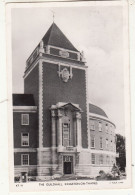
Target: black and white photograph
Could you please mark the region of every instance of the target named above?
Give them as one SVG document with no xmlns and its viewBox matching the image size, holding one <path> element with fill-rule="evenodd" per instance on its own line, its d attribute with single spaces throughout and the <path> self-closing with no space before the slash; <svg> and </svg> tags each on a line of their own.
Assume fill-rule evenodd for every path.
<svg viewBox="0 0 135 195">
<path fill-rule="evenodd" d="M 103 3 L 87 2 L 60 2 L 56 3 L 24 4 L 14 6 L 10 6 L 10 32 L 10 49 L 11 59 L 10 66 L 11 77 L 10 87 L 11 85 L 12 122 L 9 129 L 10 133 L 11 163 L 10 170 L 11 174 L 10 178 L 11 182 L 14 186 L 14 191 L 16 185 L 24 185 L 25 190 L 29 189 L 29 185 L 36 189 L 42 187 L 40 190 L 51 190 L 57 189 L 57 186 L 64 190 L 69 188 L 96 189 L 128 188 L 131 184 L 131 163 L 130 130 L 129 87 L 128 35 L 127 8 L 127 4 L 118 2 Z M 111 186 L 116 181 L 116 185 Z"/>
</svg>

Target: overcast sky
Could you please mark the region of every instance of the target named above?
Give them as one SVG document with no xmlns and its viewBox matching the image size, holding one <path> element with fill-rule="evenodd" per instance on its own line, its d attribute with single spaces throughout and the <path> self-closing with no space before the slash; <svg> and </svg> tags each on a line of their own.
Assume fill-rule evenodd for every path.
<svg viewBox="0 0 135 195">
<path fill-rule="evenodd" d="M 13 81 L 13 93 L 23 93 L 23 76 L 25 68 L 25 62 L 53 22 L 53 19 L 51 10 L 55 11 L 55 22 L 57 25 L 67 37 L 79 51 L 83 50 L 86 58 L 88 68 L 89 90 L 89 102 L 95 104 L 103 109 L 111 120 L 117 125 L 117 131 L 124 136 L 124 103 L 123 58 L 123 42 L 122 38 L 123 34 L 123 29 L 122 6 L 92 6 L 90 7 L 85 7 L 51 8 L 30 8 L 12 9 L 12 43 Z"/>
</svg>

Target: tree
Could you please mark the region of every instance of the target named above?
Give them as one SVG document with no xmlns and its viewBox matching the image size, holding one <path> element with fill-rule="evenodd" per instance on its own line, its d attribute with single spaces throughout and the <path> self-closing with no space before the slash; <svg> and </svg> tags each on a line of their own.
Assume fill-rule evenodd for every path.
<svg viewBox="0 0 135 195">
<path fill-rule="evenodd" d="M 121 172 L 122 171 L 125 171 L 126 163 L 126 157 L 125 142 L 125 137 L 119 134 L 116 134 L 116 151 L 119 155 L 120 156 L 116 158 L 116 163 L 119 167 Z"/>
</svg>

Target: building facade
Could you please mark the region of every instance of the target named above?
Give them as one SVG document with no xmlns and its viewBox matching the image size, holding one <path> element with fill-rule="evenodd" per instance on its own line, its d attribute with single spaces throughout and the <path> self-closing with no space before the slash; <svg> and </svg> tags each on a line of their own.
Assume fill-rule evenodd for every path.
<svg viewBox="0 0 135 195">
<path fill-rule="evenodd" d="M 93 177 L 99 173 L 99 170 L 103 169 L 109 171 L 115 161 L 116 156 L 115 141 L 115 126 L 108 118 L 104 111 L 98 107 L 88 103 L 88 95 L 87 68 L 83 53 L 78 51 L 66 37 L 54 22 L 38 45 L 27 60 L 24 76 L 24 94 L 13 94 L 13 112 L 14 146 L 14 155 L 15 175 L 25 180 L 35 175 L 37 180 L 42 180 L 59 177 L 70 176 L 84 176 Z"/>
</svg>

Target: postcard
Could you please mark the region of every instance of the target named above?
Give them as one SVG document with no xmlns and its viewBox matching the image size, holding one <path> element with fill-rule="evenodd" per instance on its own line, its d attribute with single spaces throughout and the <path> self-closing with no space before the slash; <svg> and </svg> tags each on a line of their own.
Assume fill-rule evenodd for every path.
<svg viewBox="0 0 135 195">
<path fill-rule="evenodd" d="M 126 1 L 107 1 L 103 2 L 95 1 L 80 1 L 78 2 L 52 2 L 30 3 L 11 3 L 6 5 L 7 50 L 8 84 L 8 115 L 9 123 L 8 127 L 9 141 L 9 182 L 11 191 L 18 192 L 78 190 L 124 189 L 131 188 L 131 138 L 130 115 L 129 71 L 129 45 L 128 22 L 128 5 Z"/>
</svg>

